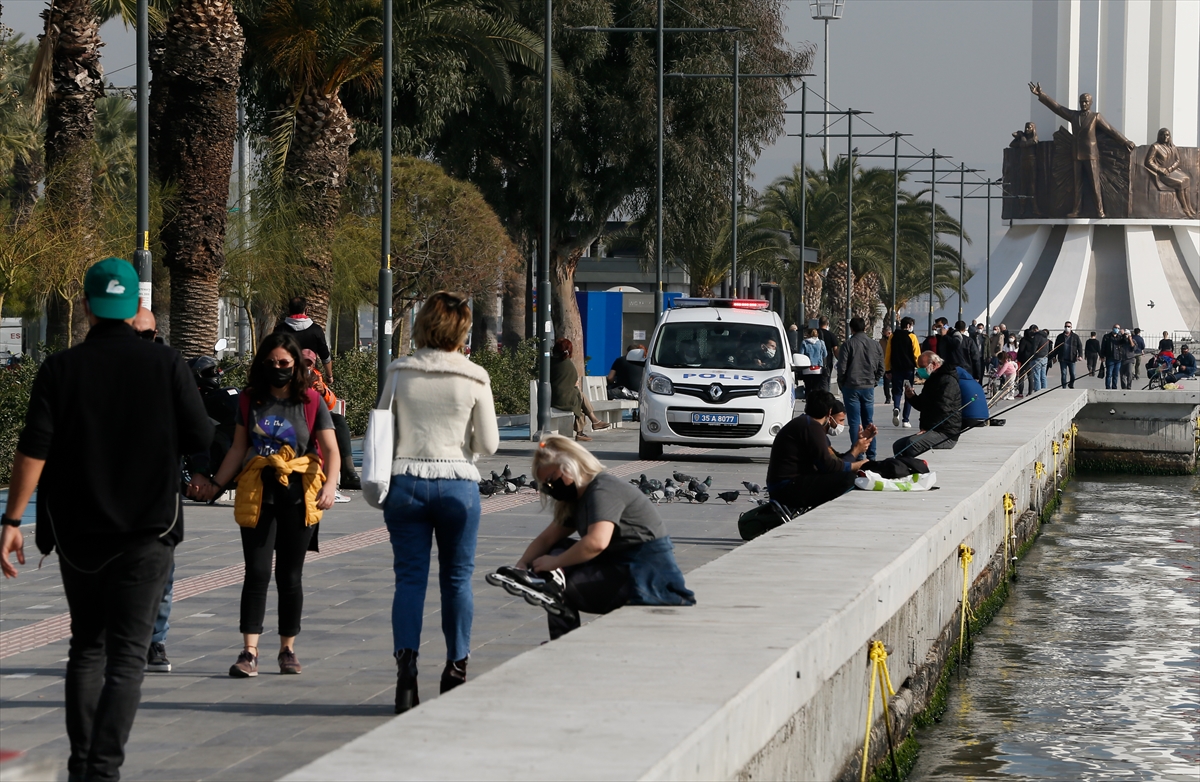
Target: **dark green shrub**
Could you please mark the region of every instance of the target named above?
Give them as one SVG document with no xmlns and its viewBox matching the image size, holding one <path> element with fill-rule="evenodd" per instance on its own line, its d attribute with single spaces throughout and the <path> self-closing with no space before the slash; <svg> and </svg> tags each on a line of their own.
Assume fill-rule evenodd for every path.
<svg viewBox="0 0 1200 782">
<path fill-rule="evenodd" d="M 17 366 L 13 367 L 0 367 L 0 484 L 6 484 L 10 481 L 13 459 L 20 433 L 23 428 L 32 385 L 40 365 L 27 358 Z"/>
<path fill-rule="evenodd" d="M 536 338 L 521 341 L 515 351 L 502 349 L 498 351 L 481 350 L 472 353 L 471 360 L 488 371 L 490 377 L 497 415 L 529 414 L 529 381 L 536 376 L 535 371 L 538 358 L 538 346 Z"/>
</svg>

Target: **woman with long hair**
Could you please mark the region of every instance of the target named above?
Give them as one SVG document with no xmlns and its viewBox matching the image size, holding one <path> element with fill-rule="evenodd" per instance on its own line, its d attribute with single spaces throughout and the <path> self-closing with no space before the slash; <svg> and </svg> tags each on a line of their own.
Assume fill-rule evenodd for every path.
<svg viewBox="0 0 1200 782">
<path fill-rule="evenodd" d="M 514 567 L 503 567 L 486 577 L 489 582 L 544 608 L 548 612 L 549 632 L 552 640 L 580 626 L 579 612 L 606 614 L 623 605 L 693 605 L 695 601 L 675 560 L 673 546 L 657 510 L 639 489 L 605 471 L 604 467 L 587 449 L 566 437 L 551 434 L 536 449 L 531 467 L 546 502 L 553 502 L 553 521 L 532 541 Z M 579 540 L 568 540 L 576 532 Z"/>
<path fill-rule="evenodd" d="M 474 461 L 479 454 L 493 454 L 500 443 L 489 374 L 461 353 L 472 323 L 471 311 L 463 295 L 440 290 L 428 298 L 417 316 L 413 331 L 416 353 L 390 364 L 383 398 L 389 398 L 396 423 L 392 477 L 383 508 L 394 554 L 395 589 L 392 617 L 394 655 L 397 662 L 396 714 L 418 705 L 417 663 L 433 537 L 437 539 L 442 628 L 448 652 L 439 690 L 444 693 L 465 682 L 473 614 L 472 578 L 480 514 L 479 473 Z"/>
<path fill-rule="evenodd" d="M 578 372 L 572 359 L 573 353 L 573 344 L 569 339 L 561 338 L 554 343 L 551 364 L 551 406 L 563 410 L 570 410 L 574 415 L 574 429 L 577 440 L 588 441 L 593 439 L 585 433 L 586 422 L 590 420 L 594 432 L 608 428 L 610 424 L 602 421 L 596 416 L 590 403 L 579 387 L 580 380 Z"/>
<path fill-rule="evenodd" d="M 336 478 L 340 468 L 340 457 L 328 408 L 306 382 L 300 346 L 294 336 L 279 331 L 264 338 L 250 367 L 248 385 L 242 394 L 233 444 L 213 478 L 199 475 L 192 480 L 190 495 L 205 502 L 219 495 L 223 487 L 237 479 L 234 517 L 240 528 L 245 565 L 240 612 L 244 648 L 228 673 L 233 678 L 258 676 L 258 642 L 262 631 L 273 560 L 279 597 L 280 673 L 300 674 L 302 670 L 293 645 L 299 632 L 303 605 L 302 571 L 306 553 L 315 541 L 315 529 L 324 511 L 334 503 Z"/>
</svg>

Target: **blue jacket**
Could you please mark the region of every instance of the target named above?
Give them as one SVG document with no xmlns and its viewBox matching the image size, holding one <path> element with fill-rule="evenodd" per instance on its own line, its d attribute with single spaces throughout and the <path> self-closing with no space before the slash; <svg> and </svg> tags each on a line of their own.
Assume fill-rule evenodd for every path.
<svg viewBox="0 0 1200 782">
<path fill-rule="evenodd" d="M 986 393 L 980 384 L 962 367 L 956 367 L 962 402 L 966 406 L 961 413 L 965 423 L 971 419 L 980 420 L 987 419 L 990 415 Z M 974 401 L 967 403 L 974 396 Z"/>
<path fill-rule="evenodd" d="M 669 536 L 649 541 L 617 554 L 614 559 L 617 563 L 627 566 L 635 594 L 629 601 L 629 605 L 696 605 L 695 594 L 685 586 L 684 578 L 673 555 L 673 544 Z"/>
</svg>

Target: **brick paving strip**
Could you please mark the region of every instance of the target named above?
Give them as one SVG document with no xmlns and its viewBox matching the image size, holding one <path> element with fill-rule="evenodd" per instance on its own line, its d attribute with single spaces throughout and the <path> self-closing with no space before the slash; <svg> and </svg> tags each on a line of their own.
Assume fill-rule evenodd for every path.
<svg viewBox="0 0 1200 782">
<path fill-rule="evenodd" d="M 0 660 L 65 639 L 70 636 L 70 614 L 64 613 L 13 630 L 0 632 Z M 174 584 L 173 603 L 221 588 L 243 582 L 244 564 L 238 564 L 180 580 Z M 379 544 L 389 539 L 386 526 L 367 531 L 344 535 L 322 544 L 320 552 L 309 552 L 306 563 Z M 537 492 L 523 492 L 515 494 L 483 498 L 481 514 L 505 511 L 540 501 Z M 610 474 L 620 477 L 651 470 L 666 465 L 667 461 L 635 461 L 607 470 Z M 680 448 L 672 452 L 681 455 L 705 454 L 710 449 Z"/>
</svg>

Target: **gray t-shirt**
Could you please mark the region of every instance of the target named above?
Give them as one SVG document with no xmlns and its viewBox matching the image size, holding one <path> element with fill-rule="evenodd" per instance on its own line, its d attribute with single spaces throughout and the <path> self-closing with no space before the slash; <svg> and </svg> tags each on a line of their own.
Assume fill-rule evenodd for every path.
<svg viewBox="0 0 1200 782">
<path fill-rule="evenodd" d="M 280 451 L 284 445 L 289 445 L 297 456 L 316 451 L 314 432 L 334 428 L 327 406 L 322 402 L 317 404 L 313 432 L 309 431 L 304 405 L 272 397 L 264 403 L 250 405 L 250 423 L 245 422 L 239 406 L 237 423 L 246 427 L 250 446 L 244 458 L 245 465 L 256 456 L 270 456 Z M 290 476 L 288 488 L 282 487 L 273 479 L 274 469 L 264 468 L 263 486 L 271 488 L 263 493 L 263 503 L 298 504 L 303 500 L 301 476 L 294 473 Z"/>
<path fill-rule="evenodd" d="M 611 521 L 616 527 L 609 548 L 615 552 L 666 536 L 666 530 L 660 517 L 648 498 L 637 488 L 624 480 L 605 473 L 600 473 L 592 481 L 576 505 L 573 521 L 574 528 L 582 538 L 592 522 Z"/>
</svg>

